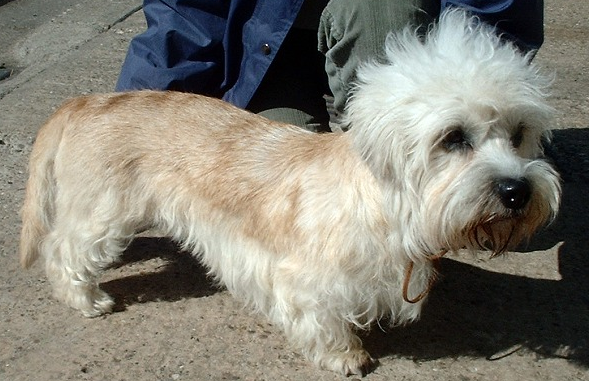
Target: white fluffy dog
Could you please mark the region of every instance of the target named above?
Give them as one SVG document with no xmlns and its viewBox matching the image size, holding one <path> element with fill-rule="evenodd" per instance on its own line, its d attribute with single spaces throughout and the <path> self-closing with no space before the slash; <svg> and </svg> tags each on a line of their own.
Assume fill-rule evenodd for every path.
<svg viewBox="0 0 589 381">
<path fill-rule="evenodd" d="M 366 64 L 358 73 L 358 83 L 347 109 L 348 133 L 314 134 L 293 126 L 273 122 L 214 99 L 183 93 L 147 91 L 87 96 L 66 102 L 40 130 L 32 153 L 23 214 L 21 260 L 25 268 L 41 255 L 56 296 L 89 317 L 110 312 L 114 301 L 98 287 L 100 272 L 118 259 L 138 231 L 151 227 L 158 228 L 200 258 L 217 280 L 284 330 L 290 342 L 321 367 L 348 374 L 363 374 L 375 365 L 355 333 L 386 317 L 395 325 L 416 320 L 435 276 L 433 260 L 448 251 L 487 249 L 498 255 L 519 243 L 556 215 L 561 193 L 558 175 L 541 157 L 541 139 L 549 133 L 552 111 L 545 101 L 547 82 L 513 45 L 503 42 L 491 28 L 459 11 L 445 13 L 423 41 L 410 30 L 388 39 L 386 62 Z"/>
</svg>

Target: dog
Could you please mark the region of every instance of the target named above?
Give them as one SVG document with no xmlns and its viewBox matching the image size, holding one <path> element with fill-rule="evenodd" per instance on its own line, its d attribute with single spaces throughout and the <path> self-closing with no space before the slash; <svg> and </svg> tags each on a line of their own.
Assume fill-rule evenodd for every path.
<svg viewBox="0 0 589 381">
<path fill-rule="evenodd" d="M 99 273 L 119 259 L 138 231 L 155 227 L 200 259 L 215 279 L 230 292 L 283 329 L 290 342 L 318 366 L 348 375 L 369 373 L 377 363 L 363 347 L 357 333 L 386 318 L 395 326 L 417 320 L 436 275 L 435 260 L 447 252 L 489 250 L 494 256 L 512 249 L 557 215 L 562 191 L 557 171 L 543 157 L 542 144 L 549 135 L 554 112 L 547 102 L 549 81 L 530 60 L 489 26 L 461 11 L 449 11 L 423 36 L 409 28 L 387 39 L 385 59 L 364 63 L 345 111 L 349 132 L 320 134 L 265 119 L 216 99 L 177 92 L 144 91 L 86 96 L 67 101 L 40 130 L 32 150 L 23 213 L 20 260 L 25 268 L 42 256 L 56 297 L 90 318 L 111 312 L 114 300 L 99 288 Z"/>
</svg>

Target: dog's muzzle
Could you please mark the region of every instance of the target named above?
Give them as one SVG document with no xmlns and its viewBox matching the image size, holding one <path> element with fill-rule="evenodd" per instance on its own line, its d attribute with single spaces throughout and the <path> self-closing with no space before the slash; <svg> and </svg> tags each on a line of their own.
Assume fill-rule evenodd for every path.
<svg viewBox="0 0 589 381">
<path fill-rule="evenodd" d="M 525 207 L 530 199 L 532 191 L 529 181 L 524 178 L 515 179 L 511 178 L 504 178 L 496 181 L 495 186 L 495 191 L 499 197 L 504 207 L 513 210 L 519 210 Z"/>
</svg>

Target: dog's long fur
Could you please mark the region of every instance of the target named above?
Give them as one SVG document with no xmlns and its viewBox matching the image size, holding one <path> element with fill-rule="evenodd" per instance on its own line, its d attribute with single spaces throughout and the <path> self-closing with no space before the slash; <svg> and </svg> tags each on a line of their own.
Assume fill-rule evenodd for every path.
<svg viewBox="0 0 589 381">
<path fill-rule="evenodd" d="M 192 94 L 148 91 L 87 96 L 67 101 L 40 130 L 31 156 L 30 173 L 22 215 L 21 262 L 26 268 L 42 255 L 56 296 L 89 317 L 111 312 L 113 300 L 98 287 L 100 271 L 117 260 L 139 230 L 154 226 L 198 256 L 222 285 L 283 328 L 290 341 L 320 366 L 347 374 L 365 373 L 375 363 L 354 333 L 387 316 L 394 325 L 417 320 L 423 302 L 405 303 L 401 292 L 408 264 L 414 263 L 408 294 L 415 295 L 427 288 L 435 271 L 429 258 L 443 250 L 488 248 L 499 253 L 525 239 L 556 214 L 561 194 L 557 173 L 541 158 L 541 139 L 550 127 L 551 108 L 545 103 L 546 82 L 513 46 L 501 42 L 492 29 L 456 11 L 445 14 L 423 43 L 414 33 L 406 32 L 388 40 L 386 62 L 366 64 L 359 72 L 359 81 L 348 107 L 349 133 L 319 135 L 262 118 L 218 100 Z M 524 207 L 506 207 L 497 193 L 497 182 L 505 178 L 526 180 L 532 191 Z"/>
</svg>

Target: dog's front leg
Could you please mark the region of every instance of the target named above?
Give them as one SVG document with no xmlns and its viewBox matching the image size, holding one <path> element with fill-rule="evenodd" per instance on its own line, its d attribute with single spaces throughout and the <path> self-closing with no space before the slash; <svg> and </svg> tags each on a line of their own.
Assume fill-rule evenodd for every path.
<svg viewBox="0 0 589 381">
<path fill-rule="evenodd" d="M 353 325 L 342 316 L 341 312 L 335 306 L 339 303 L 335 302 L 336 295 L 319 295 L 311 290 L 303 290 L 292 286 L 285 290 L 275 289 L 276 303 L 270 313 L 272 320 L 283 328 L 289 341 L 300 350 L 308 359 L 324 369 L 334 371 L 346 375 L 364 375 L 368 373 L 378 364 L 362 346 L 361 339 L 355 334 Z"/>
<path fill-rule="evenodd" d="M 300 348 L 305 356 L 322 368 L 340 373 L 346 376 L 355 375 L 365 376 L 378 364 L 363 347 L 361 340 L 353 331 L 351 324 L 340 318 L 322 316 L 316 311 L 306 311 L 283 319 L 284 328 L 288 338 L 293 344 Z"/>
</svg>

